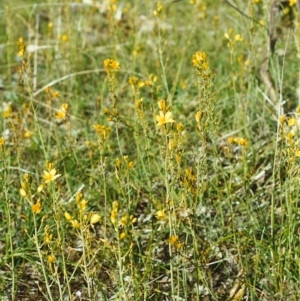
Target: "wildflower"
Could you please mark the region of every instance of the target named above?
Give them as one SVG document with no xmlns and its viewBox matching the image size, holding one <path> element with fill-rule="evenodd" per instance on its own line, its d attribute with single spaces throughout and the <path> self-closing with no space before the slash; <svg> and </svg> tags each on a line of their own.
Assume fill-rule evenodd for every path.
<svg viewBox="0 0 300 301">
<path fill-rule="evenodd" d="M 22 188 L 20 188 L 20 191 L 19 189 L 21 196 L 25 198 L 27 195 L 26 191 Z"/>
<path fill-rule="evenodd" d="M 157 76 L 156 76 L 152 74 L 150 74 L 149 77 L 149 79 L 144 82 L 145 85 L 150 87 L 154 85 L 157 80 Z"/>
<path fill-rule="evenodd" d="M 229 144 L 233 144 L 234 143 L 234 139 L 236 138 L 232 137 L 229 137 L 228 140 Z"/>
<path fill-rule="evenodd" d="M 118 202 L 116 201 L 114 201 L 112 205 L 111 215 L 110 219 L 113 225 L 115 225 L 117 220 L 118 210 Z"/>
<path fill-rule="evenodd" d="M 290 141 L 294 138 L 295 134 L 294 132 L 290 132 L 286 134 L 286 138 L 289 142 Z"/>
<path fill-rule="evenodd" d="M 48 255 L 47 257 L 47 261 L 50 263 L 54 263 L 55 261 L 55 257 L 52 255 Z"/>
<path fill-rule="evenodd" d="M 195 116 L 196 121 L 198 124 L 201 120 L 203 116 L 203 112 L 202 111 L 198 111 Z"/>
<path fill-rule="evenodd" d="M 66 42 L 68 39 L 68 35 L 64 34 L 65 35 L 60 35 L 59 38 L 59 40 L 63 41 L 61 42 Z"/>
<path fill-rule="evenodd" d="M 41 212 L 41 204 L 39 199 L 36 204 L 32 205 L 32 206 L 31 208 L 33 213 L 37 214 Z"/>
<path fill-rule="evenodd" d="M 182 123 L 178 123 L 176 126 L 177 131 L 180 135 L 184 130 L 184 125 Z"/>
<path fill-rule="evenodd" d="M 127 225 L 128 219 L 128 215 L 124 215 L 119 221 L 119 226 L 123 228 L 124 227 Z"/>
<path fill-rule="evenodd" d="M 44 174 L 43 177 L 45 181 L 45 183 L 47 183 L 51 182 L 55 180 L 62 175 L 60 174 L 56 174 L 57 170 L 53 168 L 53 170 L 52 168 L 49 172 L 47 171 L 43 171 Z"/>
<path fill-rule="evenodd" d="M 53 234 L 51 234 L 50 229 L 48 225 L 46 225 L 44 229 L 44 241 L 47 245 L 48 244 L 52 241 L 53 237 Z"/>
<path fill-rule="evenodd" d="M 243 41 L 243 39 L 241 35 L 240 34 L 236 34 L 234 38 L 236 42 L 237 41 Z"/>
<path fill-rule="evenodd" d="M 282 114 L 279 118 L 280 125 L 281 124 L 282 124 L 286 121 L 286 117 L 283 115 Z"/>
<path fill-rule="evenodd" d="M 124 233 L 123 231 L 120 235 L 120 240 L 124 239 L 126 235 L 125 231 Z"/>
<path fill-rule="evenodd" d="M 296 4 L 296 0 L 290 0 L 289 2 L 289 6 L 292 6 Z"/>
<path fill-rule="evenodd" d="M 115 70 L 120 68 L 120 64 L 116 61 L 112 59 L 108 59 L 104 60 L 104 65 L 105 69 L 110 70 Z"/>
<path fill-rule="evenodd" d="M 83 195 L 82 191 L 78 191 L 76 195 L 76 202 L 78 205 L 83 198 Z"/>
<path fill-rule="evenodd" d="M 156 212 L 156 218 L 160 220 L 162 220 L 166 218 L 166 216 L 164 210 L 160 210 Z"/>
<path fill-rule="evenodd" d="M 52 98 L 57 98 L 59 96 L 59 92 L 55 91 L 54 91 L 51 93 L 52 95 L 51 94 Z"/>
<path fill-rule="evenodd" d="M 199 51 L 195 53 L 192 58 L 192 62 L 194 67 L 197 67 L 206 62 L 206 58 L 207 56 L 205 52 L 199 52 Z"/>
<path fill-rule="evenodd" d="M 70 221 L 72 220 L 72 216 L 67 212 L 65 212 L 64 215 L 67 220 Z"/>
<path fill-rule="evenodd" d="M 288 121 L 288 125 L 289 127 L 293 126 L 297 124 L 297 121 L 295 117 L 291 117 Z"/>
<path fill-rule="evenodd" d="M 24 44 L 24 40 L 21 36 L 18 41 L 19 48 L 18 55 L 21 59 L 24 55 L 26 50 L 25 42 Z"/>
<path fill-rule="evenodd" d="M 175 236 L 173 235 L 169 237 L 168 241 L 170 244 L 171 245 L 175 245 L 175 244 L 178 240 L 178 236 Z"/>
<path fill-rule="evenodd" d="M 247 146 L 248 145 L 248 141 L 247 140 L 243 138 L 239 138 L 237 143 L 241 146 Z"/>
<path fill-rule="evenodd" d="M 133 161 L 129 161 L 131 162 L 128 162 L 128 169 L 132 169 L 134 166 L 134 165 Z"/>
<path fill-rule="evenodd" d="M 141 88 L 145 86 L 146 85 L 146 81 L 139 81 L 138 84 L 138 88 Z"/>
<path fill-rule="evenodd" d="M 138 82 L 138 78 L 133 76 L 129 77 L 128 83 L 133 86 L 135 86 Z"/>
<path fill-rule="evenodd" d="M 104 141 L 108 139 L 109 138 L 110 130 L 111 130 L 110 128 L 103 125 L 98 124 L 94 124 L 96 125 L 93 125 L 93 127 L 95 131 Z"/>
<path fill-rule="evenodd" d="M 131 225 L 132 224 L 136 223 L 137 219 L 138 218 L 136 218 L 131 215 L 130 217 L 131 221 Z"/>
<path fill-rule="evenodd" d="M 92 215 L 90 219 L 90 223 L 92 224 L 96 224 L 101 218 L 101 216 L 99 214 L 95 213 L 93 214 Z"/>
<path fill-rule="evenodd" d="M 175 144 L 174 139 L 170 139 L 168 145 L 169 150 L 173 150 L 175 146 Z"/>
<path fill-rule="evenodd" d="M 80 223 L 76 220 L 72 220 L 70 221 L 72 225 L 75 229 L 79 229 L 80 227 Z"/>
<path fill-rule="evenodd" d="M 159 16 L 162 11 L 163 7 L 161 3 L 161 1 L 158 1 L 157 5 L 157 9 L 153 11 L 153 15 L 157 17 L 158 16 Z"/>
<path fill-rule="evenodd" d="M 60 119 L 65 119 L 67 115 L 68 109 L 68 104 L 64 103 L 59 110 L 56 115 L 57 118 Z"/>
<path fill-rule="evenodd" d="M 5 139 L 2 137 L 0 137 L 0 146 L 4 146 L 5 144 Z"/>
<path fill-rule="evenodd" d="M 30 137 L 31 139 L 32 133 L 31 132 L 27 130 L 27 131 L 24 132 L 24 137 L 29 139 Z"/>
<path fill-rule="evenodd" d="M 162 99 L 163 100 L 159 100 L 158 102 L 158 106 L 159 108 L 163 113 L 166 109 L 166 101 Z"/>
<path fill-rule="evenodd" d="M 135 102 L 135 105 L 136 109 L 141 109 L 143 102 L 143 98 L 139 99 L 138 98 Z"/>
<path fill-rule="evenodd" d="M 79 206 L 80 211 L 85 211 L 88 201 L 84 199 L 82 200 L 78 203 L 78 208 Z"/>
<path fill-rule="evenodd" d="M 157 122 L 158 122 L 156 126 L 160 126 L 164 124 L 171 123 L 175 122 L 176 121 L 172 119 L 172 112 L 170 112 L 170 111 L 165 114 L 161 111 L 160 110 L 159 115 L 156 115 L 156 118 Z"/>
<path fill-rule="evenodd" d="M 37 191 L 38 193 L 42 191 L 43 189 L 43 184 L 42 184 L 38 186 Z"/>
<path fill-rule="evenodd" d="M 5 119 L 6 118 L 12 117 L 12 109 L 11 105 L 8 105 L 5 111 L 3 111 L 2 115 Z"/>
<path fill-rule="evenodd" d="M 231 27 L 228 32 L 229 33 L 225 33 L 224 36 L 226 39 L 230 40 L 230 36 L 233 34 L 233 30 Z"/>
</svg>

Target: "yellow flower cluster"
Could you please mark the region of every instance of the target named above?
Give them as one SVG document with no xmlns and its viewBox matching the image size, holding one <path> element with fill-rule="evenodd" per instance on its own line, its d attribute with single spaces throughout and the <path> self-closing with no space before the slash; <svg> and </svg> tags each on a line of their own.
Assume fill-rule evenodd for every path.
<svg viewBox="0 0 300 301">
<path fill-rule="evenodd" d="M 48 100 L 50 100 L 51 101 L 59 96 L 59 92 L 57 91 L 52 91 L 51 87 L 48 86 L 45 90 L 45 91 L 48 96 Z"/>
<path fill-rule="evenodd" d="M 116 226 L 118 211 L 119 210 L 118 206 L 118 202 L 116 201 L 114 201 L 112 205 L 111 215 L 110 219 L 113 225 Z"/>
<path fill-rule="evenodd" d="M 86 212 L 88 201 L 83 198 L 83 195 L 81 191 L 76 194 L 76 200 L 77 206 L 79 210 L 79 216 L 80 220 L 84 221 L 88 221 L 91 225 L 93 225 L 99 222 L 101 218 L 100 214 L 96 213 L 86 213 Z M 72 217 L 72 215 L 66 211 L 65 213 L 64 211 L 64 215 L 67 221 L 69 221 L 73 228 L 78 229 L 79 229 L 81 225 L 78 219 Z"/>
<path fill-rule="evenodd" d="M 237 34 L 233 35 L 234 31 L 231 27 L 228 32 L 227 34 L 227 31 L 224 35 L 225 38 L 230 41 L 234 41 L 239 42 L 243 41 L 243 39 L 241 35 L 239 34 Z"/>
<path fill-rule="evenodd" d="M 197 52 L 193 55 L 192 59 L 192 63 L 194 67 L 204 70 L 204 71 L 208 69 L 209 66 L 207 60 L 207 56 L 205 52 Z"/>
<path fill-rule="evenodd" d="M 24 56 L 26 49 L 25 43 L 23 37 L 20 37 L 18 41 L 19 51 L 18 50 L 18 55 L 21 59 Z"/>
<path fill-rule="evenodd" d="M 183 243 L 181 242 L 180 241 L 178 236 L 176 235 L 171 235 L 168 240 L 168 241 L 171 246 L 175 246 L 177 250 L 183 247 Z"/>
<path fill-rule="evenodd" d="M 120 64 L 116 61 L 113 59 L 107 59 L 105 60 L 104 61 L 104 65 L 105 69 L 110 71 L 112 70 L 116 70 L 120 68 Z"/>
<path fill-rule="evenodd" d="M 246 139 L 237 137 L 230 137 L 229 136 L 228 141 L 231 144 L 235 144 L 245 147 L 248 145 L 248 141 Z"/>
<path fill-rule="evenodd" d="M 158 16 L 161 14 L 163 7 L 161 1 L 159 1 L 157 2 L 157 6 L 156 10 L 153 11 L 153 15 L 157 17 Z"/>
<path fill-rule="evenodd" d="M 95 131 L 101 139 L 103 141 L 104 141 L 108 140 L 111 130 L 111 128 L 107 126 L 98 124 L 94 124 L 93 127 Z"/>
<path fill-rule="evenodd" d="M 63 103 L 61 107 L 58 111 L 56 115 L 56 118 L 63 120 L 67 117 L 67 116 L 69 105 L 65 103 Z"/>
</svg>

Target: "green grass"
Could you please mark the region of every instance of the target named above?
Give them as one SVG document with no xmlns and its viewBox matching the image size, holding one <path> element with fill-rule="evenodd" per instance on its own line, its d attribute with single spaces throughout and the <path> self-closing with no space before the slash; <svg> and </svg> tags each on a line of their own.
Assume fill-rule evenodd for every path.
<svg viewBox="0 0 300 301">
<path fill-rule="evenodd" d="M 235 1 L 235 5 L 249 17 L 244 16 L 227 3 L 205 0 L 171 2 L 131 1 L 47 1 L 7 1 L 0 11 L 0 86 L 1 108 L 0 145 L 0 230 L 0 300 L 177 300 L 267 300 L 299 300 L 300 267 L 299 230 L 299 100 L 299 35 L 296 5 L 279 7 L 275 17 L 276 46 L 273 54 L 268 46 L 270 30 L 269 1 Z M 275 98 L 262 71 L 265 58 L 269 58 L 269 73 Z"/>
</svg>

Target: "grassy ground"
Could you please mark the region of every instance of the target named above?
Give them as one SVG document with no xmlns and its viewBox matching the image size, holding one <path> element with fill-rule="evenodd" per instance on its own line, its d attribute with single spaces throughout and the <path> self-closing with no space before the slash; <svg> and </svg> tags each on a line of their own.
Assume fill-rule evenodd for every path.
<svg viewBox="0 0 300 301">
<path fill-rule="evenodd" d="M 1 195 L 0 212 L 0 300 L 224 300 L 230 301 L 253 300 L 300 300 L 300 283 L 299 170 L 300 146 L 299 139 L 299 68 L 300 48 L 298 16 L 295 1 L 287 1 L 272 8 L 267 0 L 226 2 L 200 0 L 171 2 L 106 0 L 100 1 L 14 1 L 0 8 L 0 89 L 1 105 L 0 148 Z"/>
</svg>

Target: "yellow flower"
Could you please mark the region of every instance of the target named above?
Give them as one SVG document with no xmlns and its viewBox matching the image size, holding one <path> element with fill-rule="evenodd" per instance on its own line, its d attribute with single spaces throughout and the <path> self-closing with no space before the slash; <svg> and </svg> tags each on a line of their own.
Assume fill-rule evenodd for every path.
<svg viewBox="0 0 300 301">
<path fill-rule="evenodd" d="M 93 224 L 97 223 L 101 218 L 101 216 L 99 214 L 95 213 L 93 214 L 92 215 L 90 219 L 90 223 Z"/>
<path fill-rule="evenodd" d="M 236 34 L 234 38 L 235 38 L 235 41 L 242 41 L 243 39 L 241 35 L 240 34 Z"/>
<path fill-rule="evenodd" d="M 202 64 L 207 61 L 206 60 L 207 56 L 205 52 L 199 52 L 199 51 L 195 53 L 192 58 L 192 62 L 193 66 L 197 67 L 198 66 L 202 63 Z"/>
<path fill-rule="evenodd" d="M 84 199 L 82 200 L 78 203 L 78 208 L 79 206 L 80 211 L 84 211 L 86 209 L 88 202 L 88 201 Z"/>
<path fill-rule="evenodd" d="M 13 111 L 11 105 L 8 105 L 5 111 L 3 111 L 2 115 L 5 119 L 6 118 L 12 117 L 12 113 Z"/>
<path fill-rule="evenodd" d="M 72 220 L 70 221 L 72 225 L 75 229 L 79 229 L 80 227 L 80 223 L 76 220 Z"/>
<path fill-rule="evenodd" d="M 72 216 L 67 212 L 65 212 L 64 215 L 67 220 L 70 221 L 72 220 Z"/>
<path fill-rule="evenodd" d="M 229 144 L 234 144 L 234 139 L 236 138 L 232 137 L 229 137 L 228 140 Z"/>
<path fill-rule="evenodd" d="M 5 144 L 5 140 L 2 136 L 0 139 L 0 146 L 4 146 Z"/>
<path fill-rule="evenodd" d="M 48 172 L 49 171 L 43 171 L 44 174 L 43 177 L 45 181 L 45 183 L 47 183 L 51 182 L 55 180 L 62 175 L 60 174 L 56 174 L 56 169 L 52 169 Z"/>
<path fill-rule="evenodd" d="M 296 4 L 296 0 L 290 0 L 289 2 L 289 6 L 292 6 Z"/>
<path fill-rule="evenodd" d="M 297 119 L 295 117 L 291 117 L 288 121 L 288 125 L 289 127 L 293 126 L 297 124 Z"/>
<path fill-rule="evenodd" d="M 286 121 L 286 117 L 287 116 L 281 115 L 279 119 L 281 125 L 282 124 Z"/>
<path fill-rule="evenodd" d="M 43 189 L 43 184 L 42 184 L 38 186 L 37 191 L 38 193 L 42 191 Z"/>
<path fill-rule="evenodd" d="M 156 218 L 160 220 L 162 220 L 166 218 L 166 216 L 164 210 L 160 210 L 156 212 Z"/>
<path fill-rule="evenodd" d="M 48 255 L 47 257 L 47 261 L 50 263 L 54 263 L 55 261 L 55 257 L 52 255 Z"/>
<path fill-rule="evenodd" d="M 197 111 L 196 115 L 195 116 L 196 122 L 199 123 L 202 119 L 203 115 L 203 111 Z"/>
<path fill-rule="evenodd" d="M 112 59 L 107 59 L 105 60 L 104 61 L 104 67 L 108 70 L 115 70 L 120 68 L 120 64 L 116 61 Z"/>
<path fill-rule="evenodd" d="M 27 130 L 27 131 L 24 132 L 24 137 L 27 138 L 31 138 L 32 134 L 31 132 Z"/>
<path fill-rule="evenodd" d="M 166 109 L 166 101 L 163 99 L 158 101 L 158 106 L 159 108 L 163 113 Z"/>
<path fill-rule="evenodd" d="M 132 76 L 130 77 L 129 78 L 128 83 L 133 86 L 135 86 L 138 82 L 138 78 L 137 78 L 133 76 Z"/>
<path fill-rule="evenodd" d="M 175 236 L 173 235 L 169 237 L 168 241 L 170 244 L 171 245 L 175 245 L 175 244 L 178 240 L 178 236 Z"/>
<path fill-rule="evenodd" d="M 175 146 L 175 144 L 174 139 L 170 139 L 169 142 L 168 146 L 169 150 L 173 150 Z"/>
<path fill-rule="evenodd" d="M 65 119 L 67 115 L 68 111 L 68 104 L 64 103 L 63 103 L 61 107 L 57 113 L 56 116 L 59 119 Z"/>
<path fill-rule="evenodd" d="M 164 124 L 171 123 L 175 122 L 176 121 L 172 119 L 172 112 L 170 112 L 170 111 L 165 114 L 161 111 L 160 110 L 159 115 L 156 115 L 156 118 L 157 122 L 158 122 L 156 126 L 160 126 Z"/>
<path fill-rule="evenodd" d="M 20 191 L 19 189 L 21 196 L 25 198 L 27 195 L 26 191 L 22 188 L 20 188 Z"/>
<path fill-rule="evenodd" d="M 296 149 L 295 152 L 295 157 L 300 157 L 300 150 L 298 149 Z"/>
<path fill-rule="evenodd" d="M 59 36 L 59 40 L 64 41 L 62 42 L 66 42 L 68 39 L 68 35 L 64 34 L 65 35 L 61 35 Z"/>
<path fill-rule="evenodd" d="M 248 141 L 247 140 L 243 138 L 239 138 L 237 143 L 241 146 L 247 146 L 248 145 Z"/>
<path fill-rule="evenodd" d="M 32 205 L 32 206 L 31 208 L 33 213 L 37 214 L 41 212 L 41 204 L 39 199 L 36 204 Z"/>
</svg>

